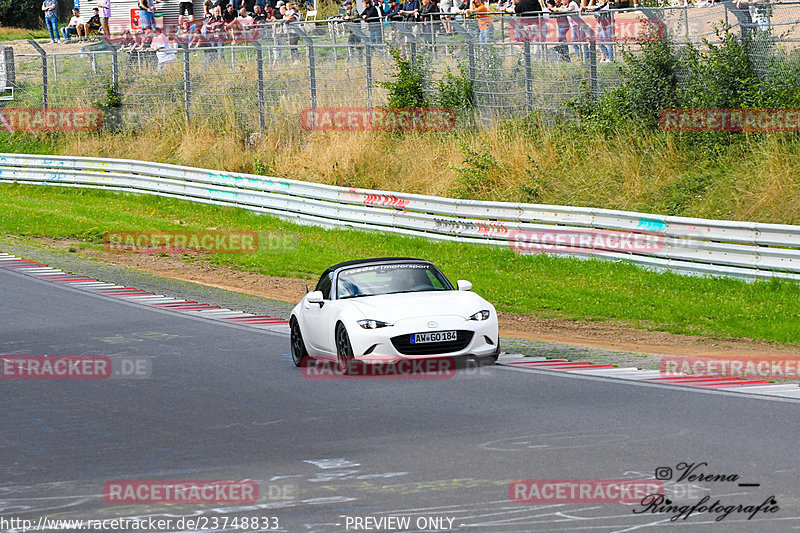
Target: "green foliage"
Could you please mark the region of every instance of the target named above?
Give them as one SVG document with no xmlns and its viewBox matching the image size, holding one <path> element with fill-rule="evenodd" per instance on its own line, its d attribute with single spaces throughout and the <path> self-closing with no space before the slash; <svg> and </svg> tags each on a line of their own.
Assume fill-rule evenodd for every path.
<svg viewBox="0 0 800 533">
<path fill-rule="evenodd" d="M 0 0 L 0 25 L 8 27 L 18 27 L 32 29 L 38 29 L 44 27 L 44 16 L 41 10 L 42 0 Z M 68 20 L 71 15 L 71 10 L 74 4 L 71 0 L 58 0 L 58 16 L 59 20 Z"/>
<path fill-rule="evenodd" d="M 701 51 L 689 43 L 685 49 L 685 54 L 682 60 L 682 67 L 685 72 L 686 80 L 681 92 L 681 106 L 688 108 L 740 108 L 745 101 L 752 84 L 757 83 L 758 79 L 753 70 L 747 51 L 747 40 L 744 44 L 731 33 L 717 34 L 723 41 L 717 45 L 704 40 L 705 50 Z"/>
<path fill-rule="evenodd" d="M 484 148 L 479 152 L 473 149 L 463 141 L 459 141 L 459 146 L 464 156 L 463 162 L 465 166 L 450 166 L 456 173 L 455 183 L 452 192 L 457 198 L 480 199 L 488 199 L 499 185 L 502 174 L 502 169 L 499 163 L 491 154 L 488 149 Z"/>
<path fill-rule="evenodd" d="M 103 99 L 94 105 L 103 111 L 103 127 L 105 131 L 119 132 L 122 128 L 122 107 L 123 103 L 121 94 L 112 82 L 108 81 L 104 86 L 104 92 Z"/>
<path fill-rule="evenodd" d="M 717 31 L 720 42 L 715 44 L 705 40 L 701 48 L 690 43 L 678 49 L 669 39 L 642 44 L 641 53 L 624 52 L 624 64 L 620 69 L 621 84 L 599 95 L 587 94 L 567 104 L 578 113 L 583 129 L 609 134 L 634 124 L 652 130 L 657 129 L 660 111 L 670 108 L 795 108 L 800 106 L 800 59 L 796 56 L 782 57 L 770 40 L 763 36 L 737 36 L 727 31 Z M 734 137 L 726 134 L 684 134 L 685 143 L 716 147 L 733 142 Z"/>
<path fill-rule="evenodd" d="M 472 110 L 475 105 L 475 98 L 473 84 L 469 77 L 467 69 L 463 64 L 459 64 L 459 70 L 458 74 L 454 74 L 449 68 L 445 71 L 443 78 L 436 83 L 438 93 L 435 97 L 435 102 L 439 107 L 452 109 L 456 111 Z"/>
<path fill-rule="evenodd" d="M 618 86 L 595 97 L 587 93 L 583 98 L 571 101 L 568 105 L 577 112 L 583 123 L 591 129 L 610 132 L 617 128 L 621 123 L 632 121 L 653 128 L 658 125 L 659 114 L 662 109 L 675 107 L 678 101 L 677 90 L 677 59 L 672 50 L 672 42 L 666 38 L 658 41 L 645 42 L 639 55 L 626 51 L 623 56 L 624 64 L 620 69 L 621 82 Z"/>
<path fill-rule="evenodd" d="M 540 201 L 549 184 L 549 179 L 544 170 L 530 155 L 526 155 L 529 164 L 525 167 L 526 179 L 519 187 L 521 195 L 520 201 L 527 203 L 536 203 Z"/>
<path fill-rule="evenodd" d="M 662 208 L 658 211 L 667 215 L 679 216 L 685 215 L 693 202 L 704 197 L 707 191 L 713 184 L 713 180 L 711 175 L 707 173 L 693 173 L 682 176 L 677 180 L 667 185 L 660 190 L 654 200 L 661 204 Z"/>
<path fill-rule="evenodd" d="M 397 48 L 390 51 L 396 66 L 395 81 L 378 82 L 379 86 L 389 90 L 388 107 L 393 108 L 419 108 L 428 106 L 428 100 L 425 90 L 426 69 L 423 60 L 420 56 L 414 60 L 405 58 Z"/>
<path fill-rule="evenodd" d="M 259 157 L 254 157 L 253 164 L 253 173 L 260 175 L 268 176 L 272 176 L 276 175 L 276 171 L 270 166 L 268 162 L 263 162 Z"/>
</svg>

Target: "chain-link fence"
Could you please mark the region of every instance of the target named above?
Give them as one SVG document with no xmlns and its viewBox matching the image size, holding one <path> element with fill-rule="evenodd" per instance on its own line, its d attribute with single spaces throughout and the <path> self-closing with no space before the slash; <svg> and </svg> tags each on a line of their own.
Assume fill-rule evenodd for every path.
<svg viewBox="0 0 800 533">
<path fill-rule="evenodd" d="M 278 119 L 296 115 L 308 107 L 379 107 L 387 104 L 387 89 L 382 85 L 396 73 L 390 50 L 396 48 L 423 68 L 427 93 L 434 99 L 438 82 L 448 73 L 464 73 L 473 86 L 475 113 L 485 124 L 499 117 L 523 117 L 532 112 L 564 114 L 566 102 L 588 91 L 596 93 L 618 81 L 622 49 L 635 52 L 643 41 L 669 36 L 675 43 L 717 41 L 717 31 L 726 28 L 740 36 L 755 37 L 756 65 L 795 54 L 800 40 L 800 3 L 774 3 L 736 4 L 728 1 L 705 6 L 652 8 L 574 13 L 550 13 L 537 17 L 464 18 L 455 14 L 426 22 L 343 23 L 335 21 L 266 25 L 257 31 L 169 36 L 167 47 L 155 52 L 137 40 L 96 43 L 85 47 L 78 53 L 47 53 L 36 44 L 36 54 L 14 54 L 11 64 L 14 94 L 7 106 L 108 106 L 110 95 L 119 94 L 122 122 L 127 127 L 142 127 L 171 115 L 194 122 L 232 121 L 242 130 L 255 131 Z"/>
</svg>

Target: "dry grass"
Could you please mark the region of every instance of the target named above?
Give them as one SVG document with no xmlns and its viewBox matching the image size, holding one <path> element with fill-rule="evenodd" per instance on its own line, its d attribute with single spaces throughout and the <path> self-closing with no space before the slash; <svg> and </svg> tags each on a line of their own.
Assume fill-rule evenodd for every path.
<svg viewBox="0 0 800 533">
<path fill-rule="evenodd" d="M 139 159 L 241 172 L 253 172 L 336 185 L 439 195 L 453 195 L 458 184 L 458 167 L 465 167 L 462 144 L 478 152 L 485 150 L 497 166 L 487 172 L 488 192 L 480 197 L 509 201 L 531 201 L 548 204 L 577 205 L 703 217 L 795 224 L 800 224 L 800 144 L 796 138 L 784 135 L 769 135 L 759 140 L 746 141 L 718 158 L 705 157 L 700 148 L 689 150 L 674 136 L 630 131 L 603 140 L 556 128 L 541 128 L 523 124 L 505 124 L 485 130 L 462 130 L 444 133 L 334 132 L 303 132 L 296 117 L 275 117 L 264 134 L 241 135 L 235 127 L 237 118 L 232 116 L 203 125 L 188 126 L 178 114 L 156 127 L 133 133 L 120 133 L 113 137 L 84 134 L 66 137 L 58 145 L 62 154 Z M 683 182 L 699 179 L 704 185 L 692 194 L 684 193 Z M 524 191 L 532 185 L 539 185 L 539 195 L 532 197 Z"/>
</svg>

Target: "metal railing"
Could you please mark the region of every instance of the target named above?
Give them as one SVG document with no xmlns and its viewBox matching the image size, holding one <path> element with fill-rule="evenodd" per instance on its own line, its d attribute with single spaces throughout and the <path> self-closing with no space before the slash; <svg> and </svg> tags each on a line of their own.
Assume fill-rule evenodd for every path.
<svg viewBox="0 0 800 533">
<path fill-rule="evenodd" d="M 333 227 L 349 227 L 436 239 L 510 247 L 519 250 L 516 239 L 527 232 L 614 231 L 658 240 L 659 245 L 648 250 L 622 251 L 598 244 L 593 240 L 574 243 L 581 249 L 567 255 L 585 257 L 589 254 L 602 259 L 627 261 L 646 267 L 684 273 L 739 277 L 747 279 L 770 278 L 800 279 L 800 226 L 700 219 L 579 207 L 460 200 L 421 195 L 338 187 L 286 179 L 138 161 L 59 156 L 0 154 L 0 183 L 18 183 L 91 188 L 157 195 L 204 203 L 231 206 L 267 213 L 299 223 Z"/>
</svg>

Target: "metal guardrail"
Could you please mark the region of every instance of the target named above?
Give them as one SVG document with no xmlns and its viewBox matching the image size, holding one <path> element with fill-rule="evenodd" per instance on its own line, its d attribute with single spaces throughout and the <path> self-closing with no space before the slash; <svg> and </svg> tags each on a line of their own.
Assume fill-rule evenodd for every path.
<svg viewBox="0 0 800 533">
<path fill-rule="evenodd" d="M 618 251 L 592 242 L 571 244 L 582 249 L 565 255 L 584 257 L 590 254 L 602 259 L 621 260 L 656 269 L 695 274 L 730 276 L 751 279 L 775 277 L 800 280 L 800 226 L 687 218 L 579 207 L 477 201 L 339 187 L 293 180 L 139 161 L 60 156 L 0 154 L 0 182 L 93 188 L 158 195 L 205 203 L 238 207 L 266 213 L 301 223 L 333 227 L 349 227 L 445 240 L 516 247 L 518 236 L 533 232 L 623 232 L 631 237 L 649 238 L 659 245 L 647 250 Z"/>
</svg>

